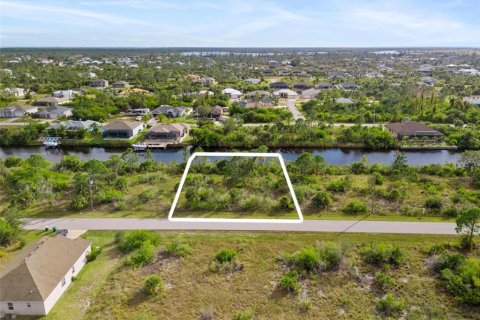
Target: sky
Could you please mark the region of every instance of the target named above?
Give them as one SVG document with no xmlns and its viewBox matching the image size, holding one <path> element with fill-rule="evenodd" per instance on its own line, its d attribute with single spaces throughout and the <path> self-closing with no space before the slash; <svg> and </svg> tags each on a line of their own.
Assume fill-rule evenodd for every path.
<svg viewBox="0 0 480 320">
<path fill-rule="evenodd" d="M 64 0 L 0 0 L 0 47 L 476 47 L 480 47 L 480 0 L 266 0 Z"/>
</svg>

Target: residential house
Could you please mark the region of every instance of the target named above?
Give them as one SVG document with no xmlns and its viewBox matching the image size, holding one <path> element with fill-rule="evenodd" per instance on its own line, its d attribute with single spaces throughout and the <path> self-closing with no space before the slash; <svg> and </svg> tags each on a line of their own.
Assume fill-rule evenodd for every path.
<svg viewBox="0 0 480 320">
<path fill-rule="evenodd" d="M 261 81 L 260 79 L 254 78 L 248 78 L 244 80 L 244 83 L 247 84 L 253 84 L 255 85 L 260 83 Z"/>
<path fill-rule="evenodd" d="M 418 122 L 414 121 L 404 121 L 406 122 L 393 123 L 383 126 L 394 135 L 393 136 L 399 140 L 410 139 L 408 140 L 415 138 L 432 140 L 435 139 L 441 139 L 443 136 L 443 134 L 436 130 Z"/>
<path fill-rule="evenodd" d="M 356 90 L 360 88 L 361 87 L 354 83 L 343 83 L 339 84 L 339 87 L 344 90 Z"/>
<path fill-rule="evenodd" d="M 156 124 L 149 129 L 145 134 L 145 140 L 169 141 L 176 142 L 180 142 L 180 140 L 188 134 L 189 130 L 189 125 L 182 123 L 173 123 L 171 124 Z"/>
<path fill-rule="evenodd" d="M 252 91 L 245 94 L 244 96 L 248 98 L 258 98 L 269 97 L 271 96 L 270 92 L 262 90 L 254 90 L 256 91 Z"/>
<path fill-rule="evenodd" d="M 215 79 L 212 77 L 203 77 L 201 78 L 197 81 L 203 85 L 207 86 L 216 84 L 217 83 Z"/>
<path fill-rule="evenodd" d="M 64 99 L 71 100 L 74 96 L 76 93 L 72 90 L 57 90 L 59 91 L 55 91 L 53 94 L 54 97 Z"/>
<path fill-rule="evenodd" d="M 241 98 L 242 94 L 242 92 L 238 90 L 231 88 L 227 88 L 223 90 L 222 89 L 222 94 L 227 95 L 231 98 L 229 99 L 237 99 Z"/>
<path fill-rule="evenodd" d="M 424 64 L 420 66 L 415 70 L 418 72 L 426 74 L 431 74 L 434 68 L 432 65 L 426 64 Z"/>
<path fill-rule="evenodd" d="M 0 117 L 7 118 L 17 118 L 22 117 L 28 114 L 32 114 L 37 112 L 38 108 L 34 106 L 22 105 L 16 105 L 12 106 L 9 106 L 2 109 L 0 109 Z"/>
<path fill-rule="evenodd" d="M 474 95 L 476 96 L 471 96 L 463 97 L 463 101 L 475 106 L 479 107 L 480 105 L 480 95 Z"/>
<path fill-rule="evenodd" d="M 121 89 L 129 87 L 129 83 L 124 81 L 117 81 L 113 83 L 112 82 L 112 87 L 116 89 Z"/>
<path fill-rule="evenodd" d="M 41 98 L 37 100 L 33 103 L 33 105 L 38 106 L 54 106 L 65 102 L 69 100 L 67 99 L 61 98 L 50 96 L 52 97 L 47 97 Z"/>
<path fill-rule="evenodd" d="M 324 90 L 332 90 L 336 88 L 333 84 L 327 83 L 320 83 L 322 84 L 318 84 L 314 87 L 317 89 Z"/>
<path fill-rule="evenodd" d="M 101 124 L 95 121 L 89 120 L 84 121 L 66 120 L 68 121 L 64 121 L 57 123 L 52 124 L 47 130 L 53 129 L 57 130 L 63 127 L 67 131 L 77 131 L 81 130 L 92 131 L 94 127 L 99 127 L 102 125 Z"/>
<path fill-rule="evenodd" d="M 62 117 L 68 117 L 72 116 L 73 112 L 72 114 L 73 109 L 71 108 L 60 106 L 51 106 L 37 112 L 36 115 L 41 118 L 54 119 Z"/>
<path fill-rule="evenodd" d="M 222 106 L 217 105 L 213 107 L 212 108 L 210 112 L 212 118 L 216 118 L 217 119 L 220 117 L 224 114 L 224 110 Z"/>
<path fill-rule="evenodd" d="M 141 116 L 148 115 L 150 113 L 150 109 L 148 108 L 139 108 L 135 109 L 128 109 L 127 111 L 127 115 L 137 116 Z"/>
<path fill-rule="evenodd" d="M 25 248 L 5 266 L 0 270 L 0 317 L 7 315 L 36 316 L 47 315 L 53 306 L 66 290 L 87 262 L 87 255 L 91 250 L 91 242 L 80 238 L 72 240 L 61 235 L 54 237 L 44 237 Z"/>
<path fill-rule="evenodd" d="M 338 98 L 336 98 L 335 101 L 336 103 L 341 104 L 355 104 L 357 101 L 356 100 L 342 97 Z"/>
<path fill-rule="evenodd" d="M 298 97 L 298 95 L 295 91 L 288 89 L 283 89 L 273 92 L 273 96 L 285 99 L 294 99 Z"/>
<path fill-rule="evenodd" d="M 97 89 L 103 89 L 108 87 L 109 86 L 109 82 L 107 80 L 103 79 L 95 79 L 90 82 L 91 87 L 93 87 Z"/>
<path fill-rule="evenodd" d="M 423 84 L 430 86 L 432 86 L 438 81 L 435 78 L 428 76 L 424 77 L 422 77 L 420 83 Z"/>
<path fill-rule="evenodd" d="M 248 99 L 245 101 L 241 101 L 237 104 L 241 107 L 250 108 L 267 108 L 275 106 L 271 98 L 267 96 L 265 96 L 258 99 L 259 98 L 252 98 Z"/>
<path fill-rule="evenodd" d="M 311 88 L 313 89 L 308 89 L 301 92 L 301 97 L 304 99 L 314 99 L 319 95 L 322 90 L 318 89 L 315 89 Z"/>
<path fill-rule="evenodd" d="M 144 128 L 144 122 L 131 121 L 119 120 L 106 124 L 102 129 L 102 134 L 103 138 L 126 139 L 131 139 L 141 132 Z"/>
<path fill-rule="evenodd" d="M 306 90 L 311 88 L 311 85 L 303 83 L 297 83 L 293 85 L 293 89 L 297 90 L 298 91 Z"/>
<path fill-rule="evenodd" d="M 286 83 L 282 82 L 274 82 L 269 85 L 269 88 L 274 89 L 288 89 L 289 87 L 290 86 Z"/>
<path fill-rule="evenodd" d="M 24 97 L 26 93 L 26 90 L 23 88 L 5 88 L 3 91 L 8 94 L 13 96 L 14 97 Z"/>
<path fill-rule="evenodd" d="M 156 117 L 160 114 L 163 114 L 169 117 L 179 117 L 189 115 L 193 109 L 182 106 L 178 107 L 175 107 L 167 105 L 162 105 L 151 112 L 152 116 Z"/>
</svg>

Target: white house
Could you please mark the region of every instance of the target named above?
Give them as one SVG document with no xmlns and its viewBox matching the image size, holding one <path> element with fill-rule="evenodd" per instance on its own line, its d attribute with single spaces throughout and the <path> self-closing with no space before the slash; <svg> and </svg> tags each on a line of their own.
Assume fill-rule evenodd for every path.
<svg viewBox="0 0 480 320">
<path fill-rule="evenodd" d="M 320 89 L 316 89 L 310 88 L 312 89 L 303 90 L 301 93 L 301 97 L 304 99 L 315 99 L 322 90 Z"/>
<path fill-rule="evenodd" d="M 230 96 L 230 99 L 238 99 L 242 96 L 242 92 L 236 89 L 232 88 L 224 88 L 226 89 L 222 90 L 222 94 Z"/>
<path fill-rule="evenodd" d="M 464 101 L 475 106 L 479 107 L 480 105 L 480 95 L 475 95 L 477 96 L 471 96 L 463 97 L 463 101 Z"/>
<path fill-rule="evenodd" d="M 5 91 L 4 92 L 11 95 L 15 97 L 24 97 L 26 92 L 27 91 L 23 88 L 7 88 L 3 90 Z"/>
<path fill-rule="evenodd" d="M 38 108 L 34 106 L 24 105 L 16 105 L 12 106 L 9 106 L 2 109 L 0 109 L 0 117 L 7 118 L 15 118 L 22 117 L 28 114 L 32 114 L 37 112 Z"/>
<path fill-rule="evenodd" d="M 244 83 L 247 84 L 258 84 L 262 81 L 260 79 L 254 78 L 248 78 L 244 80 Z"/>
<path fill-rule="evenodd" d="M 288 89 L 281 89 L 274 92 L 273 93 L 274 96 L 286 99 L 294 99 L 298 97 L 298 95 L 295 91 Z"/>
<path fill-rule="evenodd" d="M 60 235 L 54 237 L 44 237 L 24 249 L 0 271 L 0 317 L 10 314 L 15 315 L 46 315 L 72 282 L 72 277 L 77 276 L 87 261 L 86 255 L 91 251 L 91 242 L 80 238 L 73 240 Z"/>
<path fill-rule="evenodd" d="M 76 93 L 72 90 L 58 90 L 53 93 L 53 96 L 57 98 L 62 98 L 70 100 L 73 98 Z"/>
</svg>

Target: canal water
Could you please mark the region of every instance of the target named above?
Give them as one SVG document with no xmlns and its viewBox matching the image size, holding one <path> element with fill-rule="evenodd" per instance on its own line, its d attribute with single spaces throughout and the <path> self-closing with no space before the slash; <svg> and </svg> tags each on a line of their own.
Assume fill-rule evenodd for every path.
<svg viewBox="0 0 480 320">
<path fill-rule="evenodd" d="M 325 159 L 326 163 L 340 165 L 347 165 L 357 161 L 361 161 L 364 154 L 370 163 L 390 164 L 394 160 L 395 151 L 391 150 L 387 151 L 375 151 L 356 149 L 328 148 L 330 149 L 275 149 L 270 151 L 280 153 L 286 161 L 295 160 L 302 152 L 310 152 L 314 155 L 320 155 Z M 47 149 L 44 147 L 0 147 L 0 158 L 5 158 L 12 155 L 18 156 L 22 158 L 26 158 L 33 154 L 37 154 L 41 155 L 51 162 L 58 163 L 64 155 L 76 155 L 82 160 L 86 160 L 95 159 L 105 161 L 112 155 L 121 155 L 124 150 L 120 149 L 93 148 L 57 149 Z M 456 164 L 459 160 L 461 156 L 461 152 L 457 151 L 443 150 L 424 150 L 420 151 L 405 151 L 409 164 L 415 166 L 420 166 L 428 164 L 442 164 L 451 163 Z M 169 164 L 175 161 L 178 162 L 183 162 L 183 149 L 168 149 L 164 150 L 152 151 L 152 155 L 156 161 Z"/>
</svg>

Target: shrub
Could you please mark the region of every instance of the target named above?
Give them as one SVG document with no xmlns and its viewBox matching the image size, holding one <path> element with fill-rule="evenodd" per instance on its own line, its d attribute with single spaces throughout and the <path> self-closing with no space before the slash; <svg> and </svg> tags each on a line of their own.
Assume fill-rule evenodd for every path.
<svg viewBox="0 0 480 320">
<path fill-rule="evenodd" d="M 19 224 L 10 222 L 3 218 L 0 218 L 0 246 L 6 246 L 11 244 L 15 242 L 18 238 L 19 232 L 20 234 L 20 229 Z"/>
<path fill-rule="evenodd" d="M 184 243 L 179 239 L 175 239 L 170 243 L 166 246 L 166 252 L 171 255 L 174 256 L 181 257 L 185 257 L 191 254 L 193 250 L 189 245 Z"/>
<path fill-rule="evenodd" d="M 89 204 L 89 200 L 85 197 L 81 195 L 75 195 L 72 199 L 70 203 L 70 208 L 74 210 L 80 210 L 86 208 Z"/>
<path fill-rule="evenodd" d="M 348 177 L 343 178 L 332 182 L 327 186 L 327 190 L 331 191 L 340 192 L 345 192 L 350 188 L 351 184 L 350 178 Z"/>
<path fill-rule="evenodd" d="M 295 208 L 294 204 L 289 196 L 282 196 L 279 201 L 278 203 L 278 207 L 283 210 L 291 210 Z"/>
<path fill-rule="evenodd" d="M 128 232 L 125 236 L 121 237 L 119 243 L 119 249 L 123 252 L 130 252 L 141 247 L 144 241 L 149 241 L 151 245 L 157 246 L 160 241 L 158 234 L 151 232 L 143 230 L 136 230 L 134 231 Z"/>
<path fill-rule="evenodd" d="M 151 296 L 160 293 L 164 292 L 165 288 L 164 284 L 160 277 L 156 275 L 150 275 L 145 279 L 144 286 L 144 290 L 146 294 L 146 295 Z"/>
<path fill-rule="evenodd" d="M 127 260 L 127 264 L 135 268 L 143 266 L 152 262 L 153 262 L 155 255 L 155 246 L 151 244 L 150 240 L 145 240 L 147 241 L 142 242 L 141 246 L 133 252 L 129 259 Z"/>
<path fill-rule="evenodd" d="M 252 320 L 254 316 L 254 312 L 251 310 L 245 310 L 247 311 L 242 311 L 236 312 L 233 318 L 235 320 Z"/>
<path fill-rule="evenodd" d="M 377 272 L 375 276 L 375 280 L 377 284 L 380 288 L 385 289 L 391 285 L 393 284 L 393 278 L 386 274 L 381 272 Z"/>
<path fill-rule="evenodd" d="M 425 203 L 425 207 L 429 209 L 439 210 L 442 209 L 443 203 L 442 199 L 438 197 L 431 197 L 433 198 L 428 198 Z"/>
<path fill-rule="evenodd" d="M 381 173 L 377 172 L 374 172 L 372 175 L 372 179 L 375 185 L 382 185 L 384 182 L 384 178 Z"/>
<path fill-rule="evenodd" d="M 369 210 L 368 209 L 365 203 L 364 203 L 360 200 L 356 199 L 352 199 L 348 204 L 341 208 L 342 212 L 349 214 L 354 214 L 365 213 Z"/>
<path fill-rule="evenodd" d="M 89 252 L 86 256 L 87 262 L 89 262 L 94 261 L 97 257 L 102 251 L 102 248 L 97 246 L 93 247 L 92 246 L 90 253 Z"/>
<path fill-rule="evenodd" d="M 298 273 L 295 271 L 290 271 L 283 275 L 279 280 L 278 284 L 281 289 L 285 291 L 294 295 L 297 295 L 300 291 L 300 285 L 298 279 Z"/>
<path fill-rule="evenodd" d="M 472 258 L 467 260 L 455 269 L 446 268 L 441 271 L 442 279 L 448 290 L 454 294 L 457 300 L 463 303 L 480 306 L 480 260 Z"/>
<path fill-rule="evenodd" d="M 387 244 L 381 243 L 376 244 L 372 244 L 364 249 L 362 253 L 363 260 L 368 263 L 377 265 L 384 264 L 390 264 L 397 265 L 401 264 L 404 260 L 404 254 L 403 250 L 398 247 Z"/>
<path fill-rule="evenodd" d="M 433 266 L 436 271 L 441 271 L 445 269 L 450 269 L 455 270 L 465 262 L 465 256 L 459 253 L 452 253 L 452 254 L 445 252 L 436 258 L 434 262 Z"/>
<path fill-rule="evenodd" d="M 292 254 L 284 253 L 284 259 L 287 264 L 295 269 L 299 272 L 327 271 L 336 268 L 339 264 L 343 254 L 338 245 L 330 242 L 326 242 L 315 247 L 311 246 L 303 249 Z"/>
<path fill-rule="evenodd" d="M 151 200 L 155 197 L 155 191 L 153 190 L 147 190 L 138 195 L 138 199 L 140 203 L 146 203 Z"/>
<path fill-rule="evenodd" d="M 404 302 L 403 300 L 398 300 L 394 298 L 391 294 L 387 294 L 384 298 L 379 300 L 377 303 L 377 309 L 381 312 L 388 316 L 391 316 L 396 315 L 403 311 L 404 307 L 405 307 Z"/>
<path fill-rule="evenodd" d="M 312 204 L 315 208 L 319 208 L 326 209 L 330 204 L 332 200 L 332 199 L 329 193 L 326 191 L 320 190 L 322 191 L 317 192 L 313 198 L 312 199 Z"/>
<path fill-rule="evenodd" d="M 215 256 L 215 260 L 220 263 L 223 264 L 224 264 L 228 262 L 232 262 L 237 254 L 238 253 L 234 250 L 230 249 L 221 249 Z"/>
</svg>

